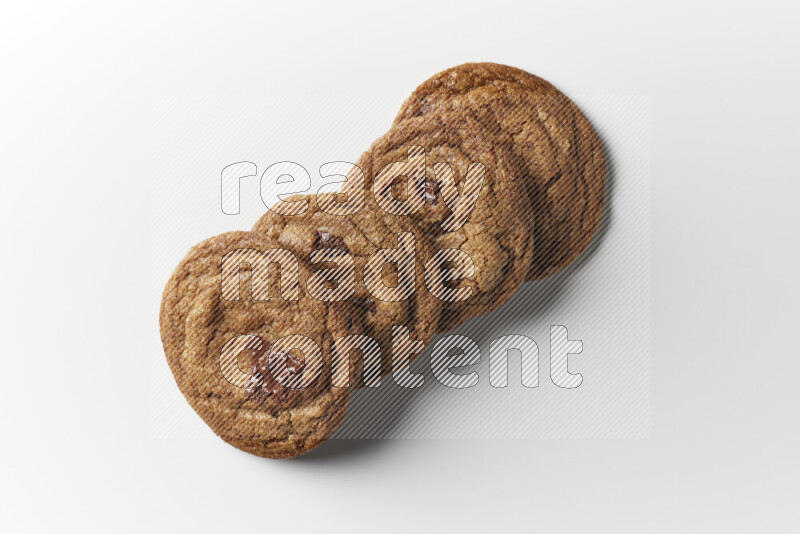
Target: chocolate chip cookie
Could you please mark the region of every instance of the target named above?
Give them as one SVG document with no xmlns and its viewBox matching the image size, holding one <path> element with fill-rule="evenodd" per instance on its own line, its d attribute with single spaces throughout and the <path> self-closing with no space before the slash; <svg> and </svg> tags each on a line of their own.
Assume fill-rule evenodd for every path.
<svg viewBox="0 0 800 534">
<path fill-rule="evenodd" d="M 599 138 L 589 122 L 573 102 L 545 80 L 516 68 L 490 63 L 469 63 L 443 71 L 421 84 L 403 105 L 395 120 L 397 126 L 409 118 L 445 113 L 477 112 L 480 122 L 493 132 L 511 135 L 515 167 L 526 187 L 535 216 L 535 249 L 528 280 L 539 279 L 553 274 L 573 262 L 589 244 L 599 224 L 604 206 L 606 168 L 604 153 Z"/>
<path fill-rule="evenodd" d="M 400 121 L 364 153 L 357 164 L 365 176 L 365 186 L 389 218 L 409 218 L 432 241 L 450 275 L 447 281 L 449 293 L 438 331 L 447 331 L 474 317 L 491 311 L 501 305 L 516 292 L 528 272 L 533 254 L 532 212 L 521 178 L 515 172 L 512 161 L 511 147 L 466 113 L 436 113 Z M 353 187 L 348 180 L 343 190 L 347 193 Z"/>
<path fill-rule="evenodd" d="M 408 219 L 388 216 L 369 197 L 357 207 L 350 207 L 338 200 L 338 194 L 295 195 L 283 201 L 297 209 L 287 209 L 294 215 L 283 215 L 270 210 L 255 223 L 253 232 L 270 238 L 311 265 L 312 270 L 342 268 L 350 269 L 356 275 L 336 288 L 361 314 L 361 319 L 368 334 L 379 343 L 381 351 L 380 377 L 392 371 L 392 329 L 398 325 L 408 328 L 412 337 L 427 346 L 435 336 L 443 303 L 426 288 L 426 264 L 434 254 L 433 248 L 422 231 Z M 389 261 L 392 255 L 400 255 L 387 263 L 388 269 L 384 270 L 378 255 L 381 249 L 389 251 Z M 370 366 L 365 365 L 365 382 L 369 383 L 376 376 Z M 432 269 L 427 275 L 429 284 L 432 278 L 440 278 L 441 274 Z M 418 352 L 410 355 L 409 361 L 418 356 Z"/>
<path fill-rule="evenodd" d="M 326 440 L 343 420 L 351 394 L 360 380 L 361 360 L 339 350 L 346 336 L 364 332 L 352 304 L 345 302 L 322 302 L 310 296 L 305 287 L 312 275 L 302 259 L 293 259 L 275 240 L 250 232 L 231 232 L 208 239 L 193 247 L 175 270 L 163 293 L 160 316 L 161 336 L 168 362 L 180 389 L 192 407 L 218 436 L 235 447 L 260 456 L 280 458 L 302 454 Z"/>
</svg>

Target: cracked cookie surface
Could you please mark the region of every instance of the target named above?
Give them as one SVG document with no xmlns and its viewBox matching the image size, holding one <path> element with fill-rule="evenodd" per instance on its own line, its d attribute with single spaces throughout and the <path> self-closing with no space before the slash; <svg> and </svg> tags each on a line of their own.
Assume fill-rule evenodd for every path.
<svg viewBox="0 0 800 534">
<path fill-rule="evenodd" d="M 471 111 L 491 131 L 502 136 L 511 136 L 515 167 L 523 177 L 535 216 L 535 249 L 528 280 L 539 279 L 553 274 L 573 262 L 589 244 L 599 225 L 604 207 L 606 172 L 605 156 L 598 136 L 587 119 L 573 102 L 545 80 L 516 68 L 492 63 L 468 63 L 444 71 L 423 82 L 405 102 L 394 122 L 398 124 L 409 118 L 433 114 Z"/>
<path fill-rule="evenodd" d="M 413 163 L 409 147 L 422 147 L 424 151 L 424 181 L 407 179 L 405 199 L 416 193 L 422 198 L 416 211 L 407 215 L 387 215 L 391 217 L 406 217 L 419 226 L 437 250 L 456 249 L 466 253 L 474 265 L 473 276 L 459 280 L 451 289 L 469 289 L 471 296 L 463 301 L 445 303 L 439 332 L 447 331 L 474 317 L 490 312 L 501 305 L 516 292 L 529 270 L 533 252 L 532 215 L 527 195 L 512 166 L 510 148 L 496 140 L 486 128 L 466 114 L 433 114 L 402 121 L 373 143 L 358 161 L 358 167 L 364 172 L 367 190 L 377 198 L 381 195 L 391 195 L 396 200 L 399 194 L 394 190 L 396 177 L 386 169 L 398 162 Z M 464 209 L 451 203 L 457 194 L 463 197 L 474 194 L 474 204 Z M 482 176 L 480 183 L 466 179 L 469 172 L 473 177 Z M 448 177 L 458 190 L 447 186 Z M 480 191 L 469 190 L 476 183 Z M 453 222 L 456 226 L 446 227 L 447 221 Z M 344 191 L 348 191 L 349 183 L 345 183 Z"/>
<path fill-rule="evenodd" d="M 380 376 L 386 376 L 391 370 L 392 343 L 391 337 L 393 325 L 407 327 L 413 339 L 420 340 L 427 346 L 436 334 L 442 306 L 442 302 L 425 288 L 425 264 L 433 255 L 433 247 L 417 225 L 404 218 L 397 218 L 382 211 L 371 198 L 366 198 L 357 211 L 352 208 L 346 215 L 336 211 L 345 205 L 338 201 L 336 193 L 324 193 L 319 195 L 297 195 L 284 200 L 304 211 L 287 216 L 269 210 L 255 223 L 252 232 L 269 237 L 308 262 L 313 270 L 321 267 L 327 269 L 351 265 L 354 273 L 348 300 L 354 306 L 366 331 L 379 343 L 381 351 L 381 365 Z M 381 249 L 393 251 L 400 249 L 400 235 L 413 236 L 413 254 L 405 268 L 412 267 L 413 272 L 392 267 L 368 285 L 365 280 L 369 259 Z M 327 250 L 332 254 L 322 259 L 320 253 Z M 410 355 L 412 360 L 419 352 Z"/>
<path fill-rule="evenodd" d="M 282 458 L 304 453 L 325 441 L 343 421 L 351 394 L 360 379 L 360 359 L 347 358 L 342 365 L 334 366 L 337 341 L 348 334 L 363 332 L 351 305 L 341 302 L 327 303 L 311 298 L 304 289 L 310 271 L 302 260 L 298 260 L 295 280 L 286 273 L 292 269 L 282 266 L 280 277 L 275 269 L 259 259 L 262 252 L 281 248 L 277 242 L 251 232 L 230 232 L 206 240 L 193 247 L 177 267 L 164 290 L 160 314 L 161 336 L 167 359 L 179 388 L 191 406 L 218 436 L 235 447 L 260 456 Z M 291 345 L 282 344 L 289 335 L 308 338 Z M 232 269 L 223 274 L 226 264 Z"/>
</svg>

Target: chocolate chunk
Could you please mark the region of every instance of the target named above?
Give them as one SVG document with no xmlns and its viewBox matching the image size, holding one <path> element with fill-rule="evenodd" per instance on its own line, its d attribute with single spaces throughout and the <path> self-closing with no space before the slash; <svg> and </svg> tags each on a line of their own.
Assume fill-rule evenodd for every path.
<svg viewBox="0 0 800 534">
<path fill-rule="evenodd" d="M 253 351 L 254 360 L 252 376 L 246 390 L 249 396 L 260 404 L 264 404 L 268 399 L 275 403 L 286 403 L 300 391 L 293 386 L 305 367 L 305 361 L 285 352 L 275 353 L 268 348 L 262 351 Z"/>
<path fill-rule="evenodd" d="M 438 203 L 438 197 L 440 192 L 440 188 L 438 182 L 430 178 L 426 178 L 425 183 L 425 200 L 429 203 L 434 205 Z"/>
<path fill-rule="evenodd" d="M 362 309 L 373 313 L 377 313 L 377 306 L 374 300 L 370 298 L 366 297 L 353 297 L 352 301 L 354 305 Z"/>
<path fill-rule="evenodd" d="M 350 252 L 344 241 L 341 237 L 335 236 L 324 230 L 319 230 L 313 246 L 315 250 L 332 248 L 339 249 L 346 253 Z"/>
</svg>

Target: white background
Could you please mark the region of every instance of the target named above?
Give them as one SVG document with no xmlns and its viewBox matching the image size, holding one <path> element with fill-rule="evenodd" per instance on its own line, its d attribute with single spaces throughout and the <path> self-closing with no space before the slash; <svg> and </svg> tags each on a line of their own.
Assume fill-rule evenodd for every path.
<svg viewBox="0 0 800 534">
<path fill-rule="evenodd" d="M 0 522 L 4 531 L 142 531 L 311 530 L 315 531 L 776 532 L 798 532 L 798 362 L 792 340 L 797 319 L 797 164 L 798 9 L 789 3 L 601 2 L 435 4 L 427 2 L 267 6 L 128 3 L 17 3 L 0 14 L 0 153 L 3 157 L 2 351 L 3 359 Z M 150 432 L 151 340 L 158 303 L 150 299 L 148 268 L 152 246 L 150 202 L 150 109 L 159 95 L 201 93 L 226 97 L 275 93 L 406 94 L 431 73 L 462 62 L 486 60 L 511 64 L 544 76 L 570 95 L 646 95 L 650 98 L 651 258 L 650 439 L 631 440 L 337 440 L 303 459 L 269 463 L 212 440 L 154 440 Z M 345 141 L 361 149 L 376 133 L 364 137 Z M 385 109 L 380 123 L 388 123 L 396 109 Z"/>
</svg>

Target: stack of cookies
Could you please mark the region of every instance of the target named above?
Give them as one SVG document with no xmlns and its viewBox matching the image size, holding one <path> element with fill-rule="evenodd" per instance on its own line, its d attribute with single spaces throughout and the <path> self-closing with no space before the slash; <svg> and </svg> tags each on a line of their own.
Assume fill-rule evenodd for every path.
<svg viewBox="0 0 800 534">
<path fill-rule="evenodd" d="M 583 114 L 569 99 L 543 79 L 508 66 L 482 63 L 461 65 L 438 74 L 421 84 L 403 105 L 391 129 L 361 156 L 339 193 L 294 196 L 276 203 L 248 232 L 227 233 L 197 244 L 179 265 L 165 289 L 161 310 L 161 332 L 167 358 L 180 389 L 204 421 L 228 443 L 257 455 L 276 458 L 300 455 L 326 440 L 344 419 L 350 395 L 363 386 L 377 387 L 382 377 L 405 368 L 438 335 L 505 304 L 524 281 L 550 276 L 574 261 L 589 244 L 602 216 L 605 188 L 605 162 L 600 140 Z"/>
</svg>

